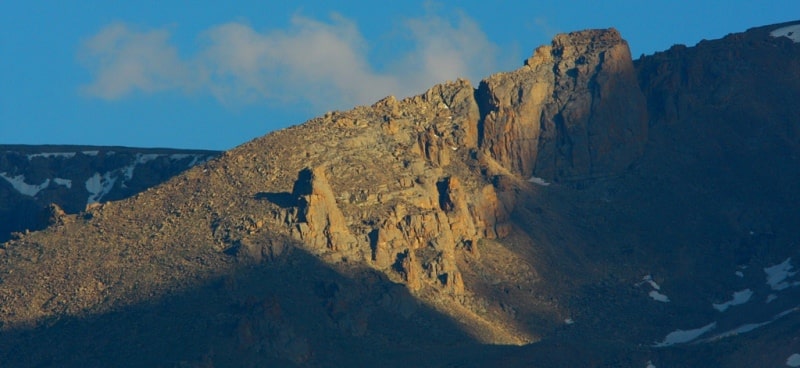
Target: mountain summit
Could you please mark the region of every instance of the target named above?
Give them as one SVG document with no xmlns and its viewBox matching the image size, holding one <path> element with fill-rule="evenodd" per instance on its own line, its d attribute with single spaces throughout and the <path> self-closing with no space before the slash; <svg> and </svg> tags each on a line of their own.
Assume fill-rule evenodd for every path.
<svg viewBox="0 0 800 368">
<path fill-rule="evenodd" d="M 796 162 L 800 149 L 800 48 L 790 23 L 757 28 L 691 47 L 681 46 L 633 61 L 628 46 L 615 29 L 574 32 L 556 36 L 551 45 L 539 47 L 520 69 L 491 76 L 474 86 L 464 79 L 437 85 L 420 95 L 398 101 L 393 96 L 349 111 L 335 112 L 253 140 L 132 197 L 95 206 L 77 215 L 63 215 L 45 230 L 22 235 L 0 247 L 0 343 L 0 362 L 9 366 L 129 365 L 134 366 L 365 366 L 782 366 L 800 350 L 795 331 L 800 319 L 800 279 L 796 275 L 800 165 Z"/>
</svg>

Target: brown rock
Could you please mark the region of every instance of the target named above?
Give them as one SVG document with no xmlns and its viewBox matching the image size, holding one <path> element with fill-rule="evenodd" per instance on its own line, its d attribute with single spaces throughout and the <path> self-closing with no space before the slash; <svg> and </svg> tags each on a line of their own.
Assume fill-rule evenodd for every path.
<svg viewBox="0 0 800 368">
<path fill-rule="evenodd" d="M 308 168 L 301 170 L 295 183 L 292 194 L 298 201 L 298 211 L 297 220 L 298 224 L 294 229 L 297 237 L 315 250 L 345 251 L 351 249 L 356 243 L 355 239 L 347 227 L 345 218 L 335 201 L 335 197 L 324 173 L 324 168 L 319 167 L 312 169 Z"/>
<path fill-rule="evenodd" d="M 508 235 L 510 230 L 509 217 L 510 210 L 506 208 L 505 204 L 499 200 L 494 187 L 490 185 L 486 185 L 481 190 L 472 213 L 475 223 L 475 227 L 480 231 L 479 236 L 490 239 L 497 238 L 502 238 Z"/>
<path fill-rule="evenodd" d="M 627 168 L 630 163 L 641 155 L 647 136 L 647 116 L 645 100 L 639 88 L 627 44 L 614 29 L 576 32 L 556 36 L 552 45 L 537 49 L 524 67 L 513 72 L 497 74 L 483 81 L 478 90 L 479 101 L 485 113 L 481 147 L 503 166 L 515 173 L 527 178 L 533 175 L 549 180 L 568 180 L 616 174 Z"/>
<path fill-rule="evenodd" d="M 420 277 L 419 264 L 413 251 L 406 249 L 403 253 L 399 253 L 397 258 L 398 268 L 401 275 L 406 283 L 407 287 L 411 290 L 419 290 L 421 286 L 421 281 Z"/>
</svg>

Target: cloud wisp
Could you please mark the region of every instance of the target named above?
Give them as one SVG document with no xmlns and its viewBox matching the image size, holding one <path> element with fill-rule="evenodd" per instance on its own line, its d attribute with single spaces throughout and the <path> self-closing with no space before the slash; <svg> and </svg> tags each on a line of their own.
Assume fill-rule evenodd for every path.
<svg viewBox="0 0 800 368">
<path fill-rule="evenodd" d="M 79 59 L 91 72 L 94 78 L 91 84 L 82 87 L 82 91 L 88 95 L 108 99 L 117 99 L 127 95 L 136 90 L 149 93 L 178 88 L 192 88 L 194 76 L 186 61 L 180 59 L 176 48 L 169 44 L 169 32 L 164 29 L 145 31 L 134 30 L 125 24 L 117 23 L 106 27 L 84 43 L 79 53 Z"/>
<path fill-rule="evenodd" d="M 448 18 L 430 14 L 420 18 L 408 19 L 403 25 L 413 47 L 402 55 L 392 56 L 397 62 L 377 71 L 368 56 L 370 46 L 353 21 L 335 14 L 327 22 L 295 15 L 286 29 L 259 31 L 244 22 L 231 22 L 211 27 L 198 36 L 200 47 L 192 56 L 181 57 L 168 29 L 139 30 L 123 23 L 110 24 L 84 42 L 79 53 L 79 59 L 92 75 L 92 81 L 80 89 L 88 96 L 111 100 L 121 99 L 136 93 L 149 94 L 173 90 L 211 94 L 224 105 L 233 106 L 263 101 L 308 103 L 316 109 L 331 109 L 371 103 L 387 95 L 405 96 L 420 92 L 436 83 L 461 77 L 473 79 L 484 77 L 496 68 L 498 49 L 486 36 L 475 21 L 463 14 Z"/>
</svg>

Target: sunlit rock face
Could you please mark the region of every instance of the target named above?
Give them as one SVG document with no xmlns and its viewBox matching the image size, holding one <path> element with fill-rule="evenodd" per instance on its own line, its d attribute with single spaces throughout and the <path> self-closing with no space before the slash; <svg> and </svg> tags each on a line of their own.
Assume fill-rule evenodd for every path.
<svg viewBox="0 0 800 368">
<path fill-rule="evenodd" d="M 514 172 L 526 177 L 534 176 L 553 181 L 580 180 L 620 173 L 641 155 L 647 138 L 647 110 L 645 98 L 639 88 L 628 45 L 615 29 L 585 31 L 558 35 L 550 46 L 541 46 L 525 63 L 525 67 L 512 72 L 497 74 L 482 81 L 477 93 L 478 102 L 483 108 L 482 137 L 481 146 L 501 164 Z"/>
</svg>

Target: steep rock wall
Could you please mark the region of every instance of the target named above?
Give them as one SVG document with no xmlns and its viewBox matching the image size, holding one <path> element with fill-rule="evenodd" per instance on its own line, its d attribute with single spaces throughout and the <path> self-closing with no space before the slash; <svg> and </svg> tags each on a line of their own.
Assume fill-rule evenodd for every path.
<svg viewBox="0 0 800 368">
<path fill-rule="evenodd" d="M 641 155 L 647 138 L 647 109 L 644 96 L 639 89 L 628 46 L 615 29 L 575 32 L 556 36 L 551 45 L 539 47 L 521 70 L 493 75 L 482 82 L 476 95 L 483 111 L 481 147 L 505 167 L 523 177 L 535 176 L 554 181 L 591 178 L 619 173 Z"/>
</svg>

